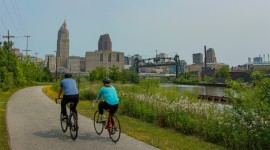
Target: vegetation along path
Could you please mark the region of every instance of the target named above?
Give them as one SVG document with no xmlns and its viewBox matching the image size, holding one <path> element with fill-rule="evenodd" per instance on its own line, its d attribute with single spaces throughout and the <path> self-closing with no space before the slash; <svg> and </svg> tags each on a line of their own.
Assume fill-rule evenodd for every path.
<svg viewBox="0 0 270 150">
<path fill-rule="evenodd" d="M 69 132 L 63 133 L 61 129 L 59 118 L 60 110 L 60 105 L 53 102 L 47 96 L 42 93 L 42 86 L 38 86 L 36 87 L 31 87 L 20 90 L 13 94 L 10 99 L 8 103 L 7 110 L 7 120 L 8 130 L 10 138 L 10 145 L 11 149 L 16 150 L 24 150 L 53 149 L 66 149 L 78 149 L 82 150 L 87 149 L 125 149 L 132 150 L 145 149 L 143 150 L 152 149 L 156 149 L 156 148 L 145 143 L 139 141 L 126 135 L 122 134 L 120 140 L 116 144 L 111 141 L 108 134 L 104 133 L 99 136 L 95 133 L 92 120 L 89 119 L 83 116 L 79 115 L 79 132 L 76 141 L 73 141 L 70 137 Z"/>
</svg>

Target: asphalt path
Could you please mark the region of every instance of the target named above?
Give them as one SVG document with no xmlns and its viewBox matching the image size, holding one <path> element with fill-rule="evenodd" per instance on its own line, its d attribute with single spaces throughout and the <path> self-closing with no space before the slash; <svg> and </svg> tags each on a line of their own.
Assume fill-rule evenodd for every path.
<svg viewBox="0 0 270 150">
<path fill-rule="evenodd" d="M 93 121 L 81 115 L 78 115 L 79 121 L 79 125 L 78 138 L 74 141 L 71 139 L 69 130 L 63 134 L 60 124 L 59 116 L 60 112 L 60 106 L 48 98 L 42 91 L 43 86 L 36 86 L 23 89 L 18 91 L 11 96 L 7 106 L 7 119 L 8 131 L 10 139 L 10 145 L 12 150 L 78 150 L 114 150 L 148 150 L 157 149 L 157 148 L 137 140 L 122 133 L 120 139 L 117 143 L 112 142 L 107 131 L 103 132 L 100 136 L 95 133 Z"/>
</svg>

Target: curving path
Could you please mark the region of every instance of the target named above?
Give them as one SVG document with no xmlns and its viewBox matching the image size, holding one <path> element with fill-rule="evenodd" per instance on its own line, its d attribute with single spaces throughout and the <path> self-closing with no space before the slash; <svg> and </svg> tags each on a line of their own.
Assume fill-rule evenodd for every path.
<svg viewBox="0 0 270 150">
<path fill-rule="evenodd" d="M 107 132 L 102 133 L 100 137 L 95 133 L 92 120 L 89 119 L 83 116 L 79 115 L 79 132 L 76 141 L 73 141 L 70 136 L 69 130 L 65 133 L 62 132 L 59 119 L 60 109 L 60 105 L 53 102 L 47 96 L 42 93 L 42 86 L 38 86 L 36 87 L 31 87 L 20 90 L 13 94 L 10 99 L 8 103 L 7 110 L 7 121 L 8 129 L 10 140 L 10 145 L 12 150 L 78 150 L 90 150 L 88 149 L 97 150 L 147 150 L 158 149 L 154 147 L 130 137 L 122 134 L 120 139 L 116 144 L 111 141 Z"/>
</svg>

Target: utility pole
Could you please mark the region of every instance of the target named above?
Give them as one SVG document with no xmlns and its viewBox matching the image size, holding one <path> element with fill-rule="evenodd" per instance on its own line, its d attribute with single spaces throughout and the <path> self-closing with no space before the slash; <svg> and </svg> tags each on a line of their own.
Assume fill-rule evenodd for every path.
<svg viewBox="0 0 270 150">
<path fill-rule="evenodd" d="M 207 70 L 207 61 L 206 48 L 206 44 L 204 47 L 205 61 L 204 59 L 205 63 L 205 70 Z"/>
<path fill-rule="evenodd" d="M 37 55 L 36 56 L 36 64 L 37 62 L 37 57 L 38 53 L 37 52 L 33 54 Z"/>
<path fill-rule="evenodd" d="M 55 51 L 53 52 L 56 52 L 56 66 L 55 70 L 56 68 L 55 73 L 55 77 L 57 83 L 58 78 L 57 71 L 57 53 L 59 52 Z"/>
<path fill-rule="evenodd" d="M 8 35 L 7 36 L 3 36 L 3 38 L 7 38 L 8 40 L 8 46 L 10 42 L 10 38 L 14 38 L 14 36 L 10 36 L 9 31 L 8 29 Z"/>
<path fill-rule="evenodd" d="M 27 38 L 26 48 L 27 49 L 22 51 L 26 51 L 26 57 L 28 55 L 28 51 L 32 51 L 28 49 L 28 38 L 32 36 L 27 35 L 25 36 L 23 36 Z"/>
</svg>

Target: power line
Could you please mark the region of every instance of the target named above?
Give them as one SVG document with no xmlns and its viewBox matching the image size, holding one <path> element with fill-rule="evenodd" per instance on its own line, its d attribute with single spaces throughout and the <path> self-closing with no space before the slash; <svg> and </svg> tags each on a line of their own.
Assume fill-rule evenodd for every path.
<svg viewBox="0 0 270 150">
<path fill-rule="evenodd" d="M 0 19 L 5 29 L 8 30 L 1 16 L 0 15 Z"/>
<path fill-rule="evenodd" d="M 26 32 L 27 35 L 28 33 L 28 32 L 22 18 L 19 7 L 18 6 L 17 0 L 15 0 L 15 4 L 17 9 L 16 10 L 18 11 L 19 17 L 23 26 L 23 27 Z"/>
<path fill-rule="evenodd" d="M 19 24 L 19 26 L 22 30 L 23 31 L 25 32 L 25 35 L 26 33 L 23 28 L 22 24 L 19 18 L 16 10 L 14 5 L 13 0 L 11 0 L 11 4 L 14 11 L 14 12 Z"/>
<path fill-rule="evenodd" d="M 12 16 L 11 16 L 7 6 L 5 2 L 5 0 L 3 0 L 4 5 L 6 9 L 10 19 L 16 30 L 21 31 L 19 30 L 18 29 L 13 19 L 12 20 Z"/>
</svg>

